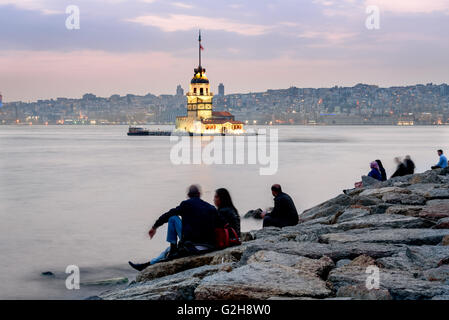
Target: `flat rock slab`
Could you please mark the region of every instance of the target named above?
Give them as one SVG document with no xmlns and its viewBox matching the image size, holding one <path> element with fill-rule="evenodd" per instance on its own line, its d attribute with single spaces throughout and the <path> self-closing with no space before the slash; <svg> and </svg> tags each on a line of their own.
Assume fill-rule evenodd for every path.
<svg viewBox="0 0 449 320">
<path fill-rule="evenodd" d="M 330 257 L 334 262 L 343 259 L 353 259 L 363 254 L 376 258 L 391 256 L 401 250 L 404 250 L 404 246 L 392 244 L 370 243 L 360 242 L 343 243 L 337 242 L 328 244 L 324 243 L 308 242 L 284 241 L 286 242 L 268 243 L 264 243 L 262 242 L 249 245 L 241 260 L 245 260 L 245 256 L 249 257 L 258 251 L 263 250 L 267 250 L 294 255 L 307 257 L 313 259 L 318 259 L 324 256 Z"/>
<path fill-rule="evenodd" d="M 434 225 L 434 224 L 426 220 L 414 217 L 400 215 L 390 214 L 373 214 L 375 215 L 370 215 L 344 222 L 333 225 L 333 228 L 342 230 L 347 231 L 345 230 L 368 228 L 390 228 L 394 229 L 397 228 L 428 228 Z"/>
<path fill-rule="evenodd" d="M 408 246 L 392 256 L 377 259 L 378 262 L 386 268 L 391 269 L 414 271 L 419 271 L 438 267 L 439 262 L 449 256 L 449 246 L 435 246 L 423 245 L 421 246 Z"/>
<path fill-rule="evenodd" d="M 166 276 L 146 282 L 139 282 L 132 284 L 126 288 L 117 291 L 105 292 L 100 295 L 100 298 L 104 300 L 194 300 L 194 291 L 199 284 L 202 278 L 221 271 L 232 270 L 232 264 L 228 263 L 220 265 L 204 266 L 188 270 L 175 274 Z"/>
<path fill-rule="evenodd" d="M 423 207 L 419 214 L 420 217 L 435 219 L 439 219 L 449 217 L 449 200 L 432 200 L 427 202 L 427 205 Z"/>
<path fill-rule="evenodd" d="M 295 255 L 262 250 L 257 252 L 252 256 L 248 259 L 247 264 L 256 263 L 264 263 L 280 265 L 291 267 L 300 271 L 303 273 L 310 273 L 317 276 L 321 277 L 325 277 L 328 273 L 335 265 L 333 261 L 329 257 L 325 256 L 319 259 L 311 259 L 303 256 L 299 256 Z"/>
<path fill-rule="evenodd" d="M 449 235 L 449 230 L 443 229 L 439 230 L 435 229 L 398 229 L 393 230 L 389 229 L 377 230 L 368 229 L 358 230 L 351 230 L 344 233 L 334 233 L 321 235 L 320 240 L 325 243 L 357 243 L 361 242 L 378 243 L 403 244 L 418 245 L 425 245 L 423 244 L 434 245 L 440 243 L 444 236 Z"/>
<path fill-rule="evenodd" d="M 216 251 L 206 254 L 186 257 L 158 263 L 150 266 L 138 274 L 135 281 L 139 282 L 148 281 L 157 278 L 178 273 L 190 269 L 212 264 L 217 264 L 229 262 L 234 262 L 239 260 L 244 250 L 244 245 L 233 247 L 224 250 Z"/>
<path fill-rule="evenodd" d="M 201 300 L 228 300 L 267 299 L 274 296 L 283 296 L 312 297 L 323 298 L 331 295 L 332 291 L 327 287 L 325 282 L 318 277 L 309 273 L 305 273 L 293 268 L 281 265 L 261 263 L 252 263 L 235 269 L 229 273 L 221 272 L 204 278 L 195 291 L 195 298 Z"/>
<path fill-rule="evenodd" d="M 394 193 L 403 193 L 407 194 L 411 193 L 411 191 L 407 189 L 398 187 L 383 187 L 385 188 L 381 188 L 369 189 L 365 190 L 358 196 L 363 197 L 373 197 L 382 198 L 384 195 Z"/>
<path fill-rule="evenodd" d="M 435 296 L 447 294 L 449 291 L 449 285 L 436 281 L 434 282 L 425 280 L 415 277 L 413 273 L 405 271 L 385 269 L 381 268 L 379 271 L 379 289 L 388 290 L 392 298 L 396 300 L 405 300 L 430 299 Z M 328 280 L 338 290 L 347 286 L 366 286 L 367 278 L 372 275 L 367 272 L 367 268 L 355 266 L 351 267 L 349 265 L 332 270 L 329 275 Z"/>
<path fill-rule="evenodd" d="M 424 207 L 422 206 L 399 205 L 394 205 L 392 206 L 387 208 L 385 212 L 387 214 L 396 214 L 401 215 L 418 217 L 420 212 Z"/>
</svg>

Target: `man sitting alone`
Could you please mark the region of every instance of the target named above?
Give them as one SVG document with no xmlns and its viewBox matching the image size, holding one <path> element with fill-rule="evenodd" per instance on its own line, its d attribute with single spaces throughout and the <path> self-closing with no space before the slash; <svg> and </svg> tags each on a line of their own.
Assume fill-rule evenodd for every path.
<svg viewBox="0 0 449 320">
<path fill-rule="evenodd" d="M 432 169 L 445 168 L 448 166 L 448 161 L 446 157 L 443 153 L 443 149 L 442 151 L 441 149 L 437 151 L 439 158 L 439 163 L 438 161 L 437 165 L 431 167 Z"/>
<path fill-rule="evenodd" d="M 167 237 L 167 241 L 171 245 L 157 257 L 146 263 L 140 264 L 128 263 L 136 270 L 141 271 L 150 265 L 154 264 L 162 260 L 176 256 L 178 245 L 178 237 L 182 243 L 190 243 L 198 253 L 204 250 L 205 252 L 214 248 L 215 240 L 215 227 L 221 224 L 216 208 L 210 204 L 200 199 L 200 187 L 196 185 L 191 185 L 188 190 L 188 200 L 183 201 L 178 207 L 172 209 L 159 217 L 149 232 L 150 238 L 154 238 L 157 228 L 168 222 Z"/>
<path fill-rule="evenodd" d="M 262 212 L 261 216 L 263 219 L 263 228 L 272 226 L 281 228 L 287 226 L 292 226 L 298 224 L 299 217 L 295 206 L 293 201 L 289 195 L 283 192 L 279 184 L 274 184 L 271 188 L 272 194 L 274 197 L 274 207 L 271 213 Z"/>
</svg>

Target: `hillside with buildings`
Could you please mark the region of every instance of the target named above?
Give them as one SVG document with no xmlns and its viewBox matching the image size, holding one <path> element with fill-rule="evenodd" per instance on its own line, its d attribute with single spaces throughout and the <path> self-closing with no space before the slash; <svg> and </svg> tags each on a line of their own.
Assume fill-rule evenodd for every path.
<svg viewBox="0 0 449 320">
<path fill-rule="evenodd" d="M 285 124 L 308 125 L 318 124 L 329 125 L 358 125 L 362 124 L 385 125 L 424 125 L 449 124 L 449 88 L 447 84 L 436 85 L 431 84 L 384 88 L 373 85 L 359 84 L 353 87 L 311 88 L 291 88 L 254 93 L 236 94 L 225 94 L 225 88 L 221 83 L 213 100 L 214 108 L 232 113 L 237 118 L 247 123 L 268 124 Z M 115 124 L 174 124 L 176 117 L 185 113 L 187 102 L 182 86 L 178 86 L 174 95 L 158 95 L 148 94 L 144 96 L 129 94 L 125 96 L 115 95 L 108 97 L 98 97 L 92 94 L 86 94 L 80 99 L 61 98 L 31 102 L 5 102 L 0 110 L 0 124 L 7 124 Z"/>
</svg>

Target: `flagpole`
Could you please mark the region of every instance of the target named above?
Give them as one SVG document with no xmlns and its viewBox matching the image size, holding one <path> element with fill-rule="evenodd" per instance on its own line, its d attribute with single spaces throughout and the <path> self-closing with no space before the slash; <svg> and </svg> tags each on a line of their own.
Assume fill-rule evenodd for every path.
<svg viewBox="0 0 449 320">
<path fill-rule="evenodd" d="M 201 66 L 201 32 L 199 29 L 199 65 L 200 69 L 202 69 Z M 199 71 L 202 73 L 202 70 Z"/>
</svg>

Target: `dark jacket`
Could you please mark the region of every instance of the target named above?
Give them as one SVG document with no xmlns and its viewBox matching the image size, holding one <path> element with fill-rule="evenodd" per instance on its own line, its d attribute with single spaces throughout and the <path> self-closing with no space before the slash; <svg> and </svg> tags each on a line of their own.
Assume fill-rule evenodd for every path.
<svg viewBox="0 0 449 320">
<path fill-rule="evenodd" d="M 281 192 L 281 193 L 277 195 L 274 199 L 274 207 L 272 211 L 267 216 L 271 217 L 279 221 L 280 227 L 286 226 L 290 226 L 298 224 L 299 219 L 297 211 L 293 201 L 289 195 L 285 193 Z"/>
<path fill-rule="evenodd" d="M 406 174 L 414 174 L 415 166 L 414 162 L 410 159 L 405 159 L 404 162 L 405 166 L 405 170 Z"/>
<path fill-rule="evenodd" d="M 178 216 L 182 217 L 182 242 L 188 241 L 199 244 L 206 244 L 215 245 L 215 227 L 220 224 L 218 213 L 215 207 L 199 198 L 200 197 L 194 197 L 184 201 L 177 207 L 172 209 L 161 216 L 155 223 L 153 227 L 157 228 L 168 222 L 169 218 L 173 216 Z"/>
<path fill-rule="evenodd" d="M 396 177 L 407 175 L 407 170 L 406 166 L 402 163 L 400 163 L 397 168 L 397 169 L 391 177 L 391 178 Z"/>
<path fill-rule="evenodd" d="M 222 220 L 225 224 L 229 224 L 237 233 L 240 238 L 241 233 L 240 222 L 240 217 L 235 209 L 230 207 L 226 207 L 224 208 L 220 208 L 218 209 L 218 213 Z"/>
<path fill-rule="evenodd" d="M 368 176 L 369 176 L 377 180 L 382 181 L 382 177 L 380 171 L 375 168 L 374 168 L 369 172 Z"/>
<path fill-rule="evenodd" d="M 386 171 L 383 167 L 380 167 L 380 171 L 382 180 L 380 181 L 385 181 L 387 180 L 387 176 Z"/>
</svg>

